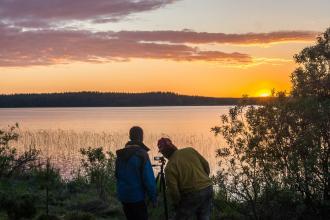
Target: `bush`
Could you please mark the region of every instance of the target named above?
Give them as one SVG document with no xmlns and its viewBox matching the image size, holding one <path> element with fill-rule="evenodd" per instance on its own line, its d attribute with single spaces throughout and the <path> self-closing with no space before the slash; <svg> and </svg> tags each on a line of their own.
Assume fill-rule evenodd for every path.
<svg viewBox="0 0 330 220">
<path fill-rule="evenodd" d="M 260 210 L 262 210 L 261 215 L 265 218 L 270 218 L 275 216 L 279 219 L 286 218 L 291 219 L 301 215 L 302 214 L 298 212 L 304 207 L 301 196 L 297 194 L 293 191 L 289 189 L 269 188 L 260 196 Z"/>
<path fill-rule="evenodd" d="M 31 219 L 37 213 L 36 204 L 36 198 L 34 195 L 28 194 L 23 194 L 25 195 L 11 196 L 11 198 L 8 194 L 7 197 L 4 202 L 2 200 L 3 205 L 2 205 L 5 210 L 7 213 L 9 219 L 12 220 L 17 220 L 22 218 Z"/>
<path fill-rule="evenodd" d="M 17 150 L 9 145 L 11 141 L 17 141 L 19 134 L 14 130 L 18 128 L 18 124 L 14 125 L 7 130 L 0 130 L 0 178 L 7 178 L 13 175 L 17 174 L 21 175 L 25 171 L 33 167 L 33 163 L 38 159 L 39 151 L 31 147 L 28 151 L 23 152 L 22 154 L 18 155 Z"/>
<path fill-rule="evenodd" d="M 104 155 L 102 147 L 98 148 L 90 148 L 80 150 L 81 154 L 87 158 L 82 158 L 82 168 L 85 173 L 87 177 L 87 181 L 91 184 L 95 186 L 101 199 L 106 200 L 107 198 L 107 194 L 114 192 L 115 186 L 115 158 L 114 154 L 110 152 L 105 153 Z"/>
<path fill-rule="evenodd" d="M 74 173 L 73 179 L 69 181 L 66 183 L 67 189 L 69 193 L 78 193 L 85 192 L 87 191 L 88 183 L 87 179 L 83 176 L 82 177 L 79 170 L 78 172 Z"/>
<path fill-rule="evenodd" d="M 55 215 L 49 215 L 44 214 L 40 215 L 37 219 L 38 220 L 62 220 L 60 218 Z"/>
<path fill-rule="evenodd" d="M 96 219 L 92 214 L 83 212 L 71 212 L 73 213 L 69 213 L 65 215 L 64 220 L 94 220 Z"/>
<path fill-rule="evenodd" d="M 28 174 L 30 174 L 30 178 L 32 178 L 37 182 L 41 189 L 53 189 L 57 187 L 60 187 L 62 183 L 61 175 L 60 174 L 60 170 L 54 167 L 51 163 L 50 159 L 46 159 L 48 160 L 44 164 L 40 164 L 34 167 L 32 171 Z"/>
<path fill-rule="evenodd" d="M 241 213 L 241 208 L 242 210 L 241 204 L 240 204 L 235 201 L 230 201 L 220 189 L 219 191 L 215 192 L 213 203 L 213 208 L 212 219 L 221 219 L 225 220 L 227 219 L 234 220 L 243 219 L 244 217 Z"/>
</svg>

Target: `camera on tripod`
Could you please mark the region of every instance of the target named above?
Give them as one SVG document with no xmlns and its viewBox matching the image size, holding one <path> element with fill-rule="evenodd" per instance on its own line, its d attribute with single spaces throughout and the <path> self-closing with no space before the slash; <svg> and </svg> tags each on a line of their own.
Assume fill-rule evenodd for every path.
<svg viewBox="0 0 330 220">
<path fill-rule="evenodd" d="M 159 162 L 160 163 L 164 165 L 166 162 L 165 158 L 162 156 L 157 156 L 153 158 L 155 159 L 154 160 Z"/>
<path fill-rule="evenodd" d="M 169 219 L 168 214 L 168 210 L 166 194 L 166 187 L 164 171 L 164 166 L 166 162 L 165 158 L 162 156 L 158 156 L 154 157 L 154 160 L 158 162 L 158 164 L 151 165 L 154 167 L 160 167 L 160 170 L 156 178 L 156 182 L 158 186 L 159 184 L 159 191 L 162 192 L 163 196 L 164 204 L 164 209 L 165 219 L 167 220 Z"/>
</svg>

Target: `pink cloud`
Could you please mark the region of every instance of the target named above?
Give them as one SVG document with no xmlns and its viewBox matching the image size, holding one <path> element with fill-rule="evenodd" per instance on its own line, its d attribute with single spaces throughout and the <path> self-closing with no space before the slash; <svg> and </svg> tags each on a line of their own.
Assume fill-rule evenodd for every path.
<svg viewBox="0 0 330 220">
<path fill-rule="evenodd" d="M 320 33 L 316 32 L 310 31 L 281 31 L 265 33 L 225 34 L 226 33 L 216 33 L 196 32 L 188 30 L 182 31 L 122 31 L 115 34 L 121 39 L 125 39 L 137 41 L 148 41 L 152 42 L 156 41 L 176 43 L 192 43 L 196 44 L 215 43 L 224 44 L 222 43 L 235 44 L 264 44 L 284 42 L 307 41 L 314 41 L 316 36 Z"/>
<path fill-rule="evenodd" d="M 35 24 L 36 21 L 46 23 L 50 23 L 63 22 L 73 20 L 93 20 L 114 21 L 131 14 L 146 11 L 154 10 L 179 0 L 0 0 L 0 19 L 9 23 L 16 24 Z"/>
<path fill-rule="evenodd" d="M 49 65 L 61 63 L 68 63 L 77 61 L 88 62 L 104 62 L 112 60 L 128 60 L 133 58 L 156 59 L 162 59 L 180 61 L 208 61 L 238 63 L 248 63 L 252 61 L 250 55 L 235 52 L 233 53 L 226 53 L 219 51 L 205 51 L 182 44 L 172 44 L 149 42 L 142 42 L 132 39 L 122 38 L 114 32 L 93 33 L 88 31 L 54 30 L 22 31 L 16 28 L 9 28 L 0 24 L 0 45 L 2 45 L 0 52 L 0 66 L 21 66 L 44 65 Z"/>
<path fill-rule="evenodd" d="M 252 58 L 247 54 L 238 52 L 228 53 L 220 51 L 201 50 L 200 48 L 189 46 L 189 43 L 199 44 L 214 43 L 243 44 L 261 44 L 288 41 L 314 40 L 317 33 L 308 31 L 284 31 L 265 33 L 231 34 L 217 33 L 202 33 L 185 30 L 183 31 L 143 31 L 97 32 L 70 30 L 65 29 L 59 30 L 48 29 L 29 31 L 23 31 L 18 28 L 13 28 L 0 23 L 0 66 L 20 66 L 43 65 L 49 65 L 61 63 L 69 63 L 77 61 L 86 62 L 102 62 L 123 60 L 127 60 L 135 58 L 150 59 L 161 59 L 179 61 L 210 61 L 226 63 L 241 63 L 246 64 L 252 62 Z"/>
</svg>

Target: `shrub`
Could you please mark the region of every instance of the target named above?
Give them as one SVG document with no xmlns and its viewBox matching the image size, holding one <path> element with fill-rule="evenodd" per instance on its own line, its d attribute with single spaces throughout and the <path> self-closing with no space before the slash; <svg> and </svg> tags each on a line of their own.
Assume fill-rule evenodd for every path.
<svg viewBox="0 0 330 220">
<path fill-rule="evenodd" d="M 114 192 L 115 184 L 115 158 L 114 154 L 110 152 L 104 153 L 102 147 L 96 148 L 92 148 L 88 147 L 90 148 L 80 150 L 81 153 L 85 158 L 82 159 L 82 168 L 85 173 L 87 177 L 87 181 L 91 184 L 95 186 L 98 192 L 100 198 L 104 200 L 107 198 L 107 194 Z"/>
<path fill-rule="evenodd" d="M 66 183 L 67 188 L 68 192 L 73 193 L 75 193 L 86 192 L 88 185 L 89 184 L 87 179 L 83 176 L 81 175 L 81 171 L 79 170 L 76 172 L 72 173 L 73 177 L 73 179 L 72 179 Z"/>
<path fill-rule="evenodd" d="M 54 167 L 51 163 L 50 159 L 48 158 L 46 162 L 35 166 L 30 174 L 30 177 L 35 179 L 36 183 L 37 182 L 41 189 L 53 189 L 61 185 L 62 183 L 61 175 L 60 174 L 60 170 Z"/>
<path fill-rule="evenodd" d="M 19 155 L 17 152 L 17 150 L 9 145 L 11 141 L 17 141 L 19 134 L 14 130 L 18 128 L 18 123 L 14 126 L 10 126 L 8 130 L 0 130 L 0 178 L 6 177 L 4 178 L 10 177 L 15 174 L 20 174 L 30 168 L 37 159 L 39 154 L 39 151 L 31 147 L 28 151 L 26 151 Z"/>
<path fill-rule="evenodd" d="M 33 195 L 29 194 L 26 194 L 22 195 L 7 195 L 7 198 L 3 202 L 3 206 L 10 220 L 17 220 L 23 218 L 30 219 L 37 213 L 36 204 L 36 197 Z"/>
<path fill-rule="evenodd" d="M 37 220 L 62 220 L 60 218 L 55 215 L 49 215 L 44 214 L 40 215 L 38 218 L 37 216 Z"/>
<path fill-rule="evenodd" d="M 71 212 L 73 213 L 69 213 L 65 215 L 64 220 L 94 220 L 96 219 L 92 214 L 83 212 Z"/>
</svg>

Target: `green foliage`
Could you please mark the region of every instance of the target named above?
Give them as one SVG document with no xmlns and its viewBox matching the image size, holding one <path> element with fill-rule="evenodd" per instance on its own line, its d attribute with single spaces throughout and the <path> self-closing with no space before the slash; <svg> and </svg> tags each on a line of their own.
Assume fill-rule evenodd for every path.
<svg viewBox="0 0 330 220">
<path fill-rule="evenodd" d="M 33 219 L 35 215 L 39 215 L 38 219 L 60 219 L 55 216 L 65 216 L 66 219 L 94 219 L 93 215 L 79 212 L 67 214 L 74 209 L 80 210 L 79 207 L 88 210 L 96 204 L 102 204 L 96 207 L 95 215 L 100 216 L 116 216 L 121 215 L 119 202 L 112 197 L 115 188 L 114 173 L 114 165 L 115 157 L 111 152 L 103 153 L 102 148 L 95 148 L 81 149 L 81 152 L 84 157 L 81 167 L 82 172 L 78 171 L 72 180 L 65 182 L 61 178 L 59 170 L 54 167 L 49 159 L 44 163 L 38 158 L 39 152 L 35 150 L 26 151 L 20 154 L 10 144 L 18 138 L 18 134 L 16 130 L 18 126 L 14 126 L 4 130 L 0 130 L 0 219 Z M 97 201 L 98 197 L 102 198 L 103 203 L 94 203 L 89 201 Z M 44 213 L 49 213 L 49 215 L 43 214 Z"/>
<path fill-rule="evenodd" d="M 240 210 L 244 211 L 244 215 L 253 219 L 274 219 L 293 218 L 301 216 L 313 216 L 326 217 L 325 211 L 330 197 L 330 174 L 329 170 L 330 160 L 330 72 L 329 63 L 330 55 L 330 28 L 318 38 L 317 45 L 306 48 L 294 58 L 301 65 L 292 75 L 293 90 L 288 98 L 284 92 L 280 92 L 267 102 L 257 106 L 249 106 L 243 103 L 232 108 L 229 113 L 221 117 L 222 125 L 212 129 L 217 134 L 222 134 L 228 146 L 218 149 L 217 154 L 220 159 L 220 169 L 216 177 L 216 181 L 229 202 L 236 201 L 240 206 Z"/>
<path fill-rule="evenodd" d="M 62 184 L 62 180 L 60 174 L 59 169 L 55 168 L 51 163 L 50 159 L 48 158 L 45 164 L 40 164 L 37 166 L 35 166 L 30 174 L 30 178 L 35 178 L 33 179 L 37 182 L 41 189 L 46 189 L 44 188 L 52 189 L 56 187 L 58 187 Z"/>
<path fill-rule="evenodd" d="M 83 212 L 72 212 L 65 215 L 64 220 L 94 220 L 96 219 L 92 214 Z"/>
<path fill-rule="evenodd" d="M 31 219 L 37 213 L 36 204 L 36 198 L 34 195 L 30 194 L 17 195 L 13 194 L 7 194 L 6 193 L 5 198 L 2 198 L 1 205 L 2 210 L 5 210 L 7 214 L 9 220 L 16 220 L 24 218 L 27 219 Z"/>
<path fill-rule="evenodd" d="M 115 158 L 114 154 L 110 152 L 103 153 L 103 147 L 96 148 L 92 148 L 88 147 L 90 148 L 80 150 L 81 153 L 85 158 L 82 159 L 82 168 L 86 175 L 87 181 L 91 184 L 95 186 L 101 199 L 106 200 L 109 193 L 113 193 L 115 188 Z"/>
<path fill-rule="evenodd" d="M 7 177 L 17 174 L 23 173 L 32 166 L 37 159 L 40 152 L 35 149 L 31 148 L 27 151 L 26 151 L 19 155 L 16 149 L 10 146 L 10 142 L 18 139 L 18 133 L 14 130 L 19 127 L 17 123 L 15 126 L 11 126 L 8 130 L 0 130 L 0 178 Z"/>
<path fill-rule="evenodd" d="M 39 216 L 39 218 L 38 216 L 36 220 L 62 220 L 60 218 L 55 215 L 49 215 L 43 214 Z"/>
<path fill-rule="evenodd" d="M 303 212 L 306 208 L 304 204 L 300 194 L 299 194 L 293 190 L 289 189 L 272 188 L 268 188 L 261 194 L 259 203 L 260 217 L 267 219 L 294 219 L 298 216 L 303 216 Z"/>
<path fill-rule="evenodd" d="M 243 219 L 244 216 L 240 213 L 241 209 L 240 204 L 234 201 L 228 199 L 227 197 L 221 189 L 218 190 L 220 191 L 216 191 L 214 196 L 213 205 L 213 210 L 211 219 L 221 219 L 225 220 L 228 219 L 232 220 L 239 219 Z"/>
<path fill-rule="evenodd" d="M 81 175 L 81 171 L 79 170 L 76 172 L 72 173 L 73 177 L 73 179 L 67 182 L 66 185 L 69 192 L 73 194 L 83 192 L 85 192 L 89 185 L 88 181 L 86 177 Z"/>
<path fill-rule="evenodd" d="M 294 57 L 297 63 L 301 66 L 295 70 L 291 76 L 292 80 L 293 88 L 292 95 L 302 97 L 310 96 L 314 96 L 322 98 L 329 98 L 330 78 L 329 74 L 330 68 L 330 27 L 326 31 L 317 38 L 317 44 L 309 47 L 304 48 L 301 52 Z"/>
</svg>

